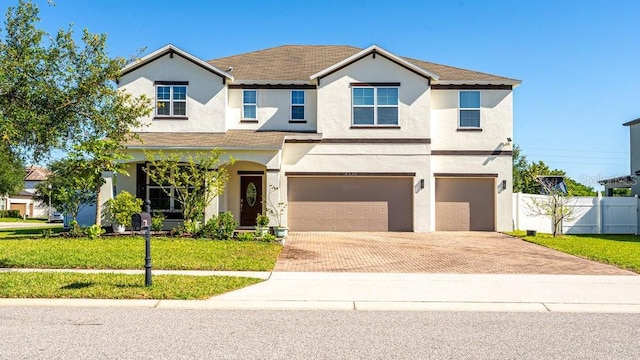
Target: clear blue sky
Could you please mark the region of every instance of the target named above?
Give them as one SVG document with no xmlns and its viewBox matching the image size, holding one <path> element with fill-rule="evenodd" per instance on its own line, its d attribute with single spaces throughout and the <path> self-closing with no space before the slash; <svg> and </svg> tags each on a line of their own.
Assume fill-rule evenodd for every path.
<svg viewBox="0 0 640 360">
<path fill-rule="evenodd" d="M 87 28 L 92 32 L 107 33 L 110 55 L 128 57 L 144 46 L 149 52 L 171 43 L 205 60 L 286 44 L 343 44 L 365 47 L 375 44 L 399 55 L 520 79 L 524 82 L 515 90 L 514 121 L 514 142 L 520 145 L 529 160 L 542 160 L 553 168 L 564 169 L 573 179 L 598 188 L 597 179 L 629 174 L 629 132 L 621 123 L 640 117 L 640 34 L 637 23 L 640 13 L 640 1 L 532 1 L 469 1 L 348 1 L 265 1 L 93 0 L 55 0 L 56 6 L 51 8 L 45 0 L 35 0 L 41 9 L 42 27 L 50 33 L 73 22 L 76 31 Z M 15 4 L 18 0 L 2 0 L 3 7 Z"/>
</svg>

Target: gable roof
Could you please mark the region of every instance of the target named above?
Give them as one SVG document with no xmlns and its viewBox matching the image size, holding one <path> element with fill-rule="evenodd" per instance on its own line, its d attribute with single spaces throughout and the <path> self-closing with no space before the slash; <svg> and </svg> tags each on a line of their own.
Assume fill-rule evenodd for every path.
<svg viewBox="0 0 640 360">
<path fill-rule="evenodd" d="M 42 181 L 46 180 L 50 172 L 47 169 L 39 167 L 33 166 L 28 166 L 30 167 L 25 167 L 25 175 L 24 180 L 27 181 Z"/>
<path fill-rule="evenodd" d="M 234 77 L 236 83 L 249 82 L 286 81 L 304 83 L 309 83 L 313 76 L 320 76 L 335 68 L 339 68 L 339 64 L 345 65 L 352 61 L 356 61 L 374 51 L 387 56 L 397 62 L 432 78 L 433 83 L 444 84 L 478 84 L 476 83 L 518 85 L 522 81 L 505 77 L 433 63 L 392 54 L 376 46 L 370 47 L 364 50 L 356 47 L 340 45 L 284 45 L 262 50 L 211 60 L 207 62 L 218 68 L 226 69 L 233 68 L 231 72 Z"/>
<path fill-rule="evenodd" d="M 129 73 L 168 54 L 172 56 L 175 54 L 196 65 L 223 78 L 233 79 L 232 75 L 219 69 L 213 65 L 206 62 L 178 48 L 171 44 L 169 44 L 125 66 L 121 71 L 121 76 Z"/>
</svg>

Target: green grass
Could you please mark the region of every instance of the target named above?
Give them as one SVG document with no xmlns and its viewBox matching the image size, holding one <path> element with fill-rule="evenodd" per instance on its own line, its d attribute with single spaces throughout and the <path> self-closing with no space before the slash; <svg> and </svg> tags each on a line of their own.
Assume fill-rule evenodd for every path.
<svg viewBox="0 0 640 360">
<path fill-rule="evenodd" d="M 43 223 L 47 223 L 47 219 L 35 219 L 9 218 L 0 218 L 0 223 L 11 223 L 15 222 L 22 223 L 37 223 L 41 224 Z"/>
<path fill-rule="evenodd" d="M 537 236 L 526 236 L 525 231 L 518 231 L 510 234 L 527 241 L 551 248 L 563 252 L 599 262 L 613 265 L 639 273 L 640 273 L 640 237 L 632 235 L 563 235 L 555 238 L 550 234 L 542 234 L 538 233 Z"/>
<path fill-rule="evenodd" d="M 103 299 L 180 299 L 185 300 L 204 299 L 263 281 L 258 279 L 235 277 L 160 275 L 152 276 L 153 285 L 149 287 L 144 287 L 144 275 L 102 274 L 57 273 L 45 272 L 26 273 L 6 272 L 0 274 L 0 298 L 80 298 Z"/>
<path fill-rule="evenodd" d="M 61 224 L 51 224 L 45 227 L 29 228 L 14 228 L 0 229 L 0 240 L 7 239 L 30 239 L 42 237 L 43 229 L 50 229 L 55 235 L 63 231 L 63 228 Z"/>
<path fill-rule="evenodd" d="M 142 237 L 102 237 L 96 240 L 56 238 L 50 239 L 0 239 L 0 267 L 32 268 L 81 269 L 141 269 L 144 265 L 145 244 Z M 162 238 L 158 237 L 151 240 L 153 269 L 158 269 L 262 271 L 272 271 L 282 246 L 278 244 L 255 242 L 222 241 L 176 238 Z"/>
</svg>

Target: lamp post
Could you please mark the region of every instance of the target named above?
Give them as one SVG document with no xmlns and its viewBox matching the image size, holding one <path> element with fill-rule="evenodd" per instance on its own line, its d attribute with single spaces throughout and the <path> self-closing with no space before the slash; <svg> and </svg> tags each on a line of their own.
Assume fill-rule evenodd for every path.
<svg viewBox="0 0 640 360">
<path fill-rule="evenodd" d="M 152 286 L 152 275 L 151 270 L 152 270 L 150 238 L 151 225 L 149 222 L 145 230 L 145 286 Z M 144 204 L 145 206 L 145 211 L 150 217 L 151 213 L 150 200 L 146 199 Z"/>
<path fill-rule="evenodd" d="M 49 195 L 48 202 L 48 221 L 51 221 L 51 209 L 52 211 L 51 204 L 52 186 L 51 184 L 48 184 Z"/>
</svg>

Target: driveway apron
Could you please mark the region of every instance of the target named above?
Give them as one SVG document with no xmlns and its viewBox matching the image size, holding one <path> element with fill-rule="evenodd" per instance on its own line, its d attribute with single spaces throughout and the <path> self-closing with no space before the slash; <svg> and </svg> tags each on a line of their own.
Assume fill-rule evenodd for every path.
<svg viewBox="0 0 640 360">
<path fill-rule="evenodd" d="M 583 259 L 534 244 L 504 234 L 488 232 L 378 233 L 348 232 L 291 232 L 276 265 L 275 271 L 290 272 L 371 272 L 394 273 L 446 273 L 469 274 L 561 274 L 584 275 L 633 275 L 634 273 L 611 266 Z"/>
</svg>

